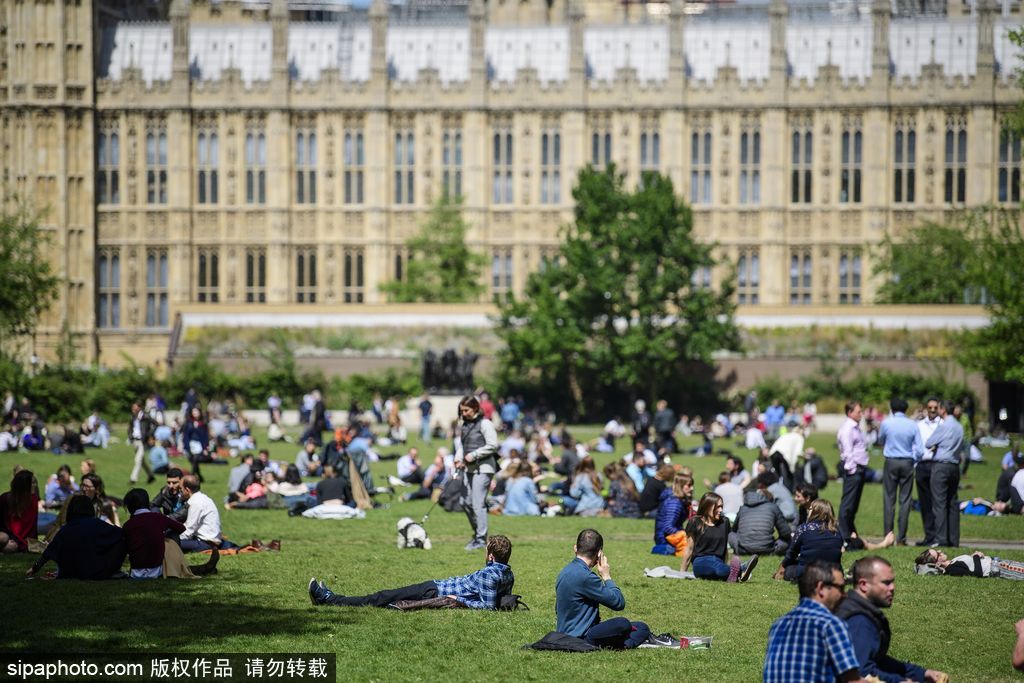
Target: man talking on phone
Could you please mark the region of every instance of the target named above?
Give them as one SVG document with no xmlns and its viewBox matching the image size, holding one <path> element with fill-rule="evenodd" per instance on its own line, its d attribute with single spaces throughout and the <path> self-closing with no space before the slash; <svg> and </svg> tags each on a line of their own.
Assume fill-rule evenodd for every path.
<svg viewBox="0 0 1024 683">
<path fill-rule="evenodd" d="M 574 549 L 575 557 L 560 573 L 556 582 L 556 631 L 583 639 L 596 647 L 618 649 L 670 647 L 680 648 L 680 641 L 667 634 L 652 635 L 647 624 L 618 617 L 601 622 L 599 609 L 602 605 L 614 611 L 622 611 L 626 604 L 621 591 L 611 578 L 608 558 L 603 552 L 603 537 L 594 529 L 585 529 L 578 535 Z"/>
</svg>

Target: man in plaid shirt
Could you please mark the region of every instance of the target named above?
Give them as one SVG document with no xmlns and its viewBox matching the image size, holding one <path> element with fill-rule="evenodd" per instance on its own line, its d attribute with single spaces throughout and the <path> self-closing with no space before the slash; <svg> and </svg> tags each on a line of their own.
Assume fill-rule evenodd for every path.
<svg viewBox="0 0 1024 683">
<path fill-rule="evenodd" d="M 511 553 L 511 542 L 506 536 L 496 535 L 489 538 L 486 545 L 486 564 L 482 569 L 467 575 L 429 581 L 400 588 L 380 591 L 370 595 L 349 597 L 335 593 L 313 577 L 309 583 L 308 590 L 312 605 L 357 606 L 387 607 L 401 601 L 424 600 L 447 596 L 456 600 L 467 608 L 495 610 L 499 607 L 502 596 L 510 594 L 514 584 L 514 576 L 508 564 Z"/>
<path fill-rule="evenodd" d="M 838 564 L 821 561 L 816 561 L 808 565 L 798 581 L 801 599 L 795 608 L 775 621 L 769 631 L 769 638 L 763 673 L 763 683 L 821 683 L 861 681 L 857 658 L 845 623 L 833 614 L 844 597 L 845 585 L 843 573 Z"/>
</svg>

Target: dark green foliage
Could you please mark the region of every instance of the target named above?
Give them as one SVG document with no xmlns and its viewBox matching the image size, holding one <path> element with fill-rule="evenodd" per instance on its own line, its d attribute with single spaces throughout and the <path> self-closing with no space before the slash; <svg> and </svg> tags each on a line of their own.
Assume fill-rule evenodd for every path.
<svg viewBox="0 0 1024 683">
<path fill-rule="evenodd" d="M 874 275 L 884 276 L 884 281 L 878 289 L 877 303 L 898 304 L 951 304 L 980 303 L 980 292 L 973 284 L 972 262 L 977 248 L 975 237 L 969 227 L 958 222 L 947 226 L 932 222 L 911 228 L 906 236 L 897 243 L 889 234 L 883 240 L 873 268 Z"/>
<path fill-rule="evenodd" d="M 693 365 L 709 363 L 713 351 L 738 347 L 738 335 L 732 319 L 731 284 L 715 292 L 692 286 L 692 277 L 699 268 L 715 265 L 710 247 L 694 240 L 692 211 L 675 195 L 670 179 L 656 173 L 646 176 L 642 187 L 631 193 L 624 186 L 624 176 L 611 167 L 604 171 L 582 170 L 573 194 L 576 203 L 574 224 L 565 227 L 558 259 L 529 277 L 524 298 L 502 304 L 497 331 L 507 347 L 500 352 L 502 384 L 544 397 L 547 404 L 570 416 L 588 415 L 597 418 L 625 409 L 633 398 L 669 398 L 677 406 L 686 406 L 686 378 L 693 379 Z"/>
<path fill-rule="evenodd" d="M 44 252 L 48 242 L 47 235 L 39 227 L 40 217 L 16 198 L 4 198 L 0 208 L 0 302 L 0 342 L 15 336 L 30 334 L 35 328 L 39 315 L 57 296 L 60 282 Z"/>
<path fill-rule="evenodd" d="M 469 248 L 465 241 L 469 227 L 461 216 L 461 198 L 449 197 L 446 192 L 435 204 L 428 219 L 418 234 L 406 241 L 409 255 L 404 279 L 385 283 L 379 288 L 396 302 L 406 303 L 425 302 L 459 303 L 476 301 L 485 289 L 480 280 L 481 269 L 486 262 L 484 256 Z"/>
</svg>

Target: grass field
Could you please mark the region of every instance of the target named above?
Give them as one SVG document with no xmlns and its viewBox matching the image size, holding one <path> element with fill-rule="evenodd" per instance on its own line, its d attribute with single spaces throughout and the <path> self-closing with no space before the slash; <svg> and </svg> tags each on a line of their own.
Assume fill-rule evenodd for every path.
<svg viewBox="0 0 1024 683">
<path fill-rule="evenodd" d="M 222 511 L 224 533 L 241 544 L 252 538 L 282 538 L 283 551 L 222 558 L 218 575 L 198 581 L 47 582 L 22 578 L 32 559 L 24 555 L 0 557 L 0 649 L 24 652 L 337 652 L 339 681 L 594 680 L 659 681 L 663 680 L 758 681 L 770 623 L 796 603 L 796 587 L 772 580 L 773 560 L 764 561 L 747 584 L 646 579 L 642 569 L 668 563 L 671 558 L 650 555 L 652 520 L 491 517 L 491 531 L 511 537 L 516 588 L 532 611 L 499 614 L 458 611 L 403 613 L 386 610 L 311 607 L 305 591 L 308 578 L 315 574 L 339 592 L 354 594 L 468 572 L 483 564 L 483 555 L 462 550 L 469 534 L 465 516 L 435 510 L 426 525 L 435 545 L 432 551 L 396 550 L 395 521 L 402 516 L 422 517 L 430 501 L 420 501 L 371 512 L 365 520 L 334 522 L 289 518 L 284 511 Z M 954 681 L 1021 680 L 1009 665 L 1014 621 L 1024 616 L 1024 585 L 1006 580 L 914 576 L 911 569 L 914 547 L 883 550 L 896 567 L 897 595 L 889 616 L 895 635 L 891 653 L 949 673 Z M 715 636 L 711 651 L 654 650 L 576 655 L 529 652 L 519 649 L 554 628 L 554 578 L 571 556 L 572 541 L 580 529 L 592 525 L 604 534 L 613 576 L 626 595 L 626 617 L 648 622 L 656 632 Z M 1024 520 L 1020 517 L 962 519 L 964 546 L 981 539 L 1018 542 L 1024 540 Z M 125 493 L 131 458 L 127 446 L 119 444 L 104 452 L 90 451 L 111 495 Z M 35 470 L 41 482 L 63 461 L 78 469 L 76 460 L 45 454 L 4 454 L 0 473 L 5 482 L 15 462 Z M 987 451 L 988 464 L 973 465 L 965 481 L 972 495 L 992 496 L 1001 452 Z M 857 523 L 867 537 L 881 537 L 881 486 L 867 486 Z M 204 490 L 218 501 L 224 496 L 228 467 L 206 466 Z M 680 456 L 701 477 L 717 475 L 724 463 L 721 457 Z M 810 439 L 831 466 L 836 459 L 833 434 L 819 434 Z M 291 461 L 298 447 L 282 444 L 272 448 L 273 457 Z M 920 539 L 920 518 L 912 514 L 911 540 Z M 1021 549 L 989 553 L 1024 561 Z M 377 477 L 393 472 L 393 462 L 375 465 Z M 822 494 L 837 503 L 839 486 L 833 483 Z M 596 429 L 574 428 L 577 438 L 593 435 Z M 881 457 L 875 455 L 871 465 L 881 467 Z"/>
</svg>

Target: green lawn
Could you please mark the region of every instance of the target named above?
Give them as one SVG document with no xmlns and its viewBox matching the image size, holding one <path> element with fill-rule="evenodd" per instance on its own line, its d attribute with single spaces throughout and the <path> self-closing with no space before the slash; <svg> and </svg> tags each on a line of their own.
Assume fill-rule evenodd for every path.
<svg viewBox="0 0 1024 683">
<path fill-rule="evenodd" d="M 370 513 L 365 520 L 334 522 L 290 518 L 282 511 L 223 511 L 224 532 L 236 541 L 283 539 L 283 552 L 223 558 L 219 575 L 204 580 L 96 583 L 25 581 L 26 555 L 0 558 L 0 594 L 4 595 L 0 648 L 28 651 L 292 652 L 336 651 L 340 681 L 439 680 L 573 680 L 585 669 L 587 678 L 599 680 L 685 680 L 752 681 L 759 678 L 769 624 L 796 603 L 796 587 L 770 579 L 773 561 L 764 562 L 747 584 L 645 579 L 642 571 L 671 559 L 650 555 L 652 520 L 491 518 L 491 530 L 512 538 L 516 589 L 532 609 L 528 612 L 492 614 L 469 612 L 398 613 L 389 610 L 312 608 L 305 593 L 308 578 L 316 574 L 338 591 L 353 594 L 472 571 L 483 562 L 482 554 L 463 551 L 469 530 L 464 516 L 435 510 L 426 526 L 435 544 L 431 552 L 395 549 L 395 521 L 402 516 L 421 517 L 430 504 L 421 500 Z M 889 615 L 895 634 L 892 653 L 950 673 L 954 681 L 1015 680 L 1009 661 L 1014 621 L 1024 616 L 1024 586 L 1014 581 L 915 576 L 910 569 L 915 548 L 885 550 L 898 572 L 897 598 Z M 648 622 L 655 631 L 715 636 L 713 649 L 704 652 L 646 651 L 568 655 L 520 651 L 520 645 L 537 639 L 554 627 L 554 578 L 570 557 L 575 533 L 589 524 L 604 533 L 613 576 L 627 596 L 626 616 Z M 1024 540 L 1024 521 L 1019 517 L 963 519 L 963 539 Z M 105 452 L 90 451 L 111 493 L 124 495 L 131 458 L 126 446 L 118 445 Z M 862 502 L 858 525 L 869 538 L 881 536 L 881 486 L 869 486 Z M 76 461 L 47 454 L 5 454 L 3 479 L 18 462 L 36 471 L 41 481 L 61 463 Z M 990 449 L 987 464 L 973 465 L 965 482 L 979 495 L 992 496 L 1001 454 Z M 721 470 L 723 458 L 683 456 L 679 460 L 695 469 L 698 481 Z M 217 500 L 223 497 L 228 468 L 207 466 L 205 490 Z M 830 465 L 835 462 L 834 435 L 822 434 L 811 439 Z M 274 446 L 273 456 L 291 461 L 298 447 Z M 910 538 L 920 538 L 920 516 L 913 514 Z M 393 471 L 393 463 L 380 463 L 374 470 L 380 477 Z M 840 488 L 831 483 L 823 495 L 837 502 Z M 1024 560 L 1024 551 L 995 552 L 1000 556 Z M 577 438 L 596 434 L 596 428 L 574 428 Z"/>
</svg>

